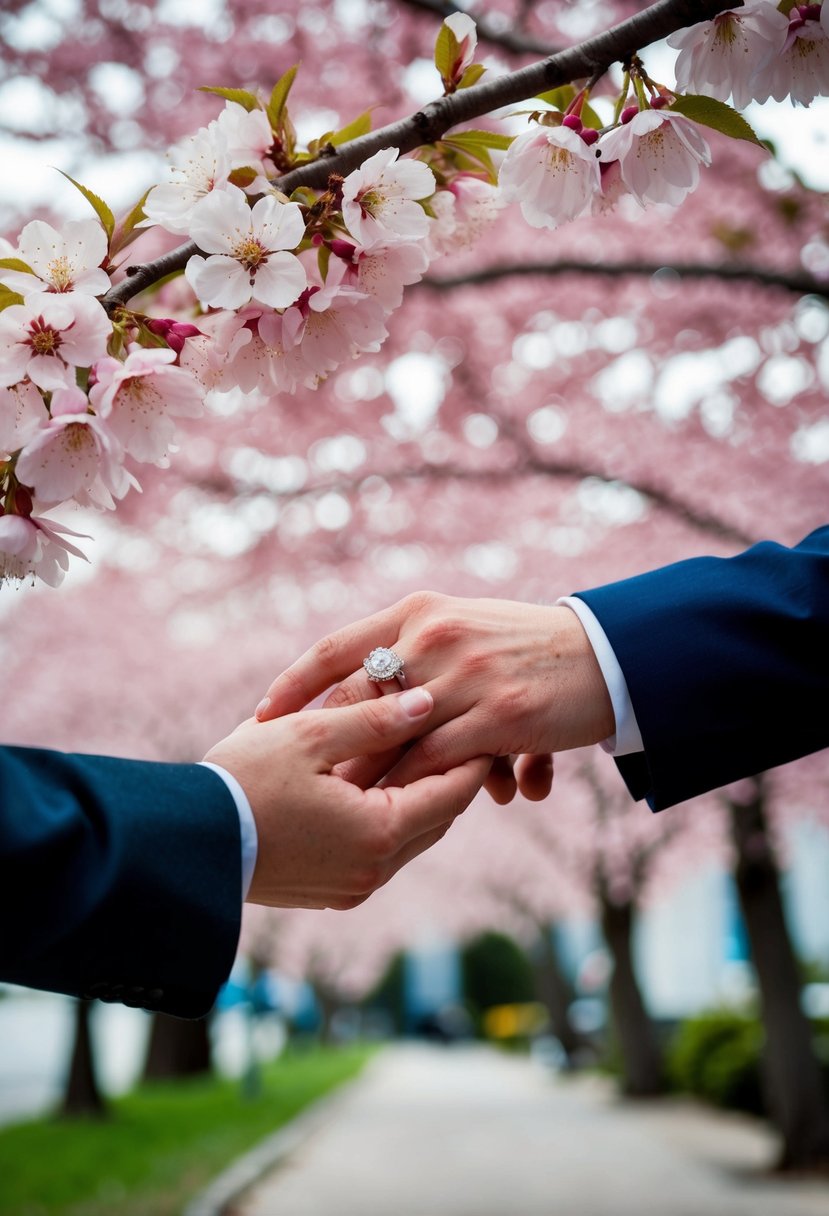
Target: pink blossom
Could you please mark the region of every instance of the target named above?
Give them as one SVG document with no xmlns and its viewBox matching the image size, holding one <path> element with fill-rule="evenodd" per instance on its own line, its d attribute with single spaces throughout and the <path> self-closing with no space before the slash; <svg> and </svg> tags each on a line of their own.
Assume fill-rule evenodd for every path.
<svg viewBox="0 0 829 1216">
<path fill-rule="evenodd" d="M 431 257 L 466 249 L 476 244 L 485 230 L 494 222 L 503 206 L 503 196 L 495 187 L 471 175 L 459 175 L 444 189 L 439 189 L 432 198 L 431 204 L 435 217 L 428 236 L 427 247 Z"/>
<path fill-rule="evenodd" d="M 0 390 L 0 453 L 12 453 L 24 445 L 48 416 L 42 395 L 30 381 L 25 381 Z"/>
<path fill-rule="evenodd" d="M 252 302 L 275 308 L 285 308 L 296 300 L 306 285 L 305 270 L 295 255 L 286 251 L 299 245 L 304 235 L 305 225 L 299 205 L 284 203 L 272 196 L 263 197 L 251 208 L 243 192 L 231 185 L 226 191 L 217 191 L 200 201 L 193 210 L 190 222 L 190 234 L 199 247 L 214 256 L 206 258 L 195 256 L 189 260 L 184 274 L 203 305 L 237 310 Z"/>
<path fill-rule="evenodd" d="M 677 88 L 680 92 L 702 93 L 724 101 L 731 95 L 736 106 L 741 109 L 754 100 L 758 90 L 758 76 L 783 49 L 788 29 L 788 19 L 768 0 L 747 0 L 741 9 L 719 14 L 714 18 L 673 34 L 667 43 L 680 51 L 675 67 Z"/>
<path fill-rule="evenodd" d="M 158 225 L 169 232 L 180 235 L 188 233 L 191 213 L 196 203 L 215 190 L 227 188 L 227 179 L 232 167 L 231 158 L 222 133 L 212 123 L 211 128 L 204 128 L 169 151 L 173 181 L 152 187 L 143 207 L 146 219 L 140 226 Z"/>
<path fill-rule="evenodd" d="M 579 134 L 565 126 L 549 127 L 535 124 L 526 132 L 515 139 L 506 154 L 499 173 L 499 183 L 503 199 L 508 202 L 518 201 L 524 218 L 530 226 L 553 228 L 563 222 L 577 218 L 586 211 L 600 187 L 600 173 L 595 151 L 582 140 Z"/>
<path fill-rule="evenodd" d="M 16 475 L 23 484 L 31 488 L 38 499 L 46 503 L 56 503 L 92 489 L 98 477 L 110 494 L 117 498 L 123 497 L 130 485 L 122 467 L 123 450 L 103 421 L 89 412 L 87 396 L 79 388 L 67 388 L 54 391 L 51 403 L 51 415 L 24 446 L 17 460 Z"/>
<path fill-rule="evenodd" d="M 101 359 L 94 367 L 96 383 L 89 392 L 94 409 L 106 420 L 110 431 L 130 455 L 141 462 L 157 462 L 164 459 L 174 439 L 175 428 L 170 416 L 199 417 L 203 408 L 203 392 L 195 379 L 186 369 L 173 365 L 177 354 L 170 349 L 132 347 L 124 362 L 111 358 Z"/>
<path fill-rule="evenodd" d="M 790 96 L 792 104 L 810 105 L 815 97 L 829 94 L 829 31 L 825 14 L 826 4 L 818 11 L 812 6 L 796 6 L 791 10 L 787 35 L 782 52 L 772 60 L 762 76 L 762 88 L 758 83 L 757 100 L 764 101 L 770 96 L 779 102 Z"/>
<path fill-rule="evenodd" d="M 25 517 L 13 514 L 5 514 L 0 517 L 0 585 L 5 581 L 20 581 L 37 576 L 50 586 L 57 587 L 62 581 L 68 566 L 69 553 L 88 561 L 83 552 L 64 537 L 70 536 L 88 539 L 88 537 L 45 517 Z"/>
<path fill-rule="evenodd" d="M 345 178 L 342 189 L 344 221 L 349 232 L 358 244 L 365 247 L 420 239 L 426 236 L 429 228 L 429 219 L 418 201 L 431 196 L 435 188 L 434 173 L 422 162 L 410 159 L 398 161 L 399 151 L 393 147 L 377 152 Z"/>
<path fill-rule="evenodd" d="M 112 325 L 103 307 L 90 296 L 74 292 L 67 294 L 37 294 L 28 297 L 24 304 L 11 306 L 0 312 L 0 387 L 11 386 L 27 376 L 40 388 L 47 390 L 73 386 L 75 382 L 75 368 L 88 366 L 106 352 L 107 343 L 112 333 Z"/>
<path fill-rule="evenodd" d="M 622 180 L 629 191 L 642 207 L 652 203 L 666 203 L 677 207 L 699 183 L 699 164 L 710 165 L 709 147 L 695 124 L 681 115 L 665 110 L 647 109 L 636 114 L 629 123 L 617 127 L 601 138 L 600 145 L 603 163 L 619 160 Z"/>
<path fill-rule="evenodd" d="M 110 286 L 109 275 L 100 267 L 108 252 L 108 242 L 106 234 L 98 220 L 67 221 L 60 232 L 47 223 L 37 220 L 27 224 L 21 232 L 14 256 L 26 263 L 34 273 L 0 269 L 0 281 L 12 290 L 24 295 L 48 291 L 60 293 L 82 292 L 95 296 L 103 295 Z"/>
<path fill-rule="evenodd" d="M 387 313 L 401 306 L 404 287 L 420 281 L 429 266 L 429 256 L 421 243 L 401 243 L 387 247 L 377 246 L 361 249 L 343 241 L 334 243 L 335 251 L 348 267 L 342 283 L 378 300 Z"/>
</svg>

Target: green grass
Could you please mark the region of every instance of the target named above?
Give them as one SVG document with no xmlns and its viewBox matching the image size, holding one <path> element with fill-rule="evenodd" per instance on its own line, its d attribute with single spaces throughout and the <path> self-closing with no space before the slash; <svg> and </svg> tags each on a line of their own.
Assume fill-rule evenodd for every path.
<svg viewBox="0 0 829 1216">
<path fill-rule="evenodd" d="M 111 1117 L 106 1121 L 41 1119 L 0 1129 L 0 1216 L 178 1216 L 184 1205 L 233 1159 L 287 1121 L 310 1102 L 359 1071 L 371 1053 L 369 1048 L 356 1047 L 344 1049 L 315 1049 L 288 1053 L 263 1069 L 262 1093 L 254 1099 L 242 1098 L 239 1083 L 211 1078 L 183 1082 L 147 1084 L 111 1104 Z"/>
</svg>

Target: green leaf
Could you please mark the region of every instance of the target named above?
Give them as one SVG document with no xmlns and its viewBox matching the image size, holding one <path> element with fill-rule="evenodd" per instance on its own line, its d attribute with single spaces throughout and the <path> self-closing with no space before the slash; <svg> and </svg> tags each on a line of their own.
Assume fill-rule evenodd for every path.
<svg viewBox="0 0 829 1216">
<path fill-rule="evenodd" d="M 568 84 L 556 88 L 536 95 L 537 99 L 545 101 L 554 108 L 564 111 L 573 99 L 575 95 L 575 88 Z"/>
<path fill-rule="evenodd" d="M 127 246 L 141 234 L 137 230 L 137 226 L 145 219 L 144 206 L 149 193 L 149 188 L 120 223 L 116 229 L 112 239 L 110 253 L 114 254 Z"/>
<path fill-rule="evenodd" d="M 762 146 L 761 142 L 751 126 L 743 116 L 727 104 L 709 97 L 697 95 L 678 96 L 667 108 L 703 125 L 713 128 L 732 138 L 744 140 Z"/>
<path fill-rule="evenodd" d="M 514 137 L 482 129 L 471 129 L 453 133 L 445 137 L 443 141 L 472 152 L 483 149 L 507 150 L 513 141 Z"/>
<path fill-rule="evenodd" d="M 283 115 L 289 94 L 300 64 L 296 64 L 287 70 L 274 86 L 271 95 L 266 111 L 273 131 L 278 133 L 283 127 Z"/>
<path fill-rule="evenodd" d="M 227 88 L 219 86 L 200 86 L 198 91 L 214 94 L 223 98 L 227 101 L 241 105 L 246 111 L 250 112 L 261 107 L 258 97 L 250 91 L 236 88 Z"/>
<path fill-rule="evenodd" d="M 328 142 L 336 147 L 371 131 L 371 110 L 366 110 L 351 122 L 336 132 L 328 136 Z"/>
<path fill-rule="evenodd" d="M 786 16 L 788 16 L 798 0 L 782 0 L 778 5 L 778 10 Z"/>
<path fill-rule="evenodd" d="M 452 79 L 453 69 L 458 60 L 460 52 L 460 47 L 456 37 L 451 28 L 445 24 L 442 24 L 435 43 L 434 59 L 435 65 L 443 81 L 448 84 Z"/>
<path fill-rule="evenodd" d="M 109 240 L 111 240 L 115 227 L 115 218 L 113 212 L 105 202 L 91 190 L 80 183 L 63 171 L 58 171 L 78 189 L 94 209 L 103 226 Z"/>
<path fill-rule="evenodd" d="M 23 303 L 23 296 L 9 289 L 0 284 L 0 312 L 9 306 Z"/>
<path fill-rule="evenodd" d="M 0 258 L 0 269 L 4 269 L 31 274 L 35 273 L 29 265 L 19 258 L 13 257 Z"/>
<path fill-rule="evenodd" d="M 458 83 L 458 89 L 466 88 L 475 84 L 485 72 L 486 68 L 481 64 L 472 63 L 467 67 Z"/>
<path fill-rule="evenodd" d="M 580 116 L 584 126 L 600 130 L 606 125 L 596 111 L 585 101 L 581 108 Z"/>
</svg>

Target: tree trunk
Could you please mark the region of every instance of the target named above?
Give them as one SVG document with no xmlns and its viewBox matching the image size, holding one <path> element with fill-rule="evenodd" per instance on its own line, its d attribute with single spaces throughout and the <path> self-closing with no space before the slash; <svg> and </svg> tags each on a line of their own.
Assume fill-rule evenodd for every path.
<svg viewBox="0 0 829 1216">
<path fill-rule="evenodd" d="M 754 796 L 747 805 L 729 802 L 733 838 L 737 854 L 735 878 L 759 986 L 766 1039 L 766 1065 L 771 1115 L 783 1138 L 779 1168 L 786 1170 L 810 1168 L 829 1164 L 829 1108 L 823 1086 L 820 1067 L 813 1050 L 811 1027 L 802 1009 L 800 995 L 801 984 L 796 959 L 785 921 L 777 863 L 767 829 L 764 788 L 760 779 L 754 780 Z"/>
<path fill-rule="evenodd" d="M 532 956 L 535 983 L 538 999 L 548 1011 L 551 1031 L 561 1044 L 569 1062 L 589 1045 L 584 1037 L 575 1030 L 570 1021 L 569 1007 L 575 997 L 572 987 L 563 973 L 554 941 L 554 925 L 540 926 L 539 938 Z"/>
<path fill-rule="evenodd" d="M 155 1012 L 143 1072 L 143 1079 L 148 1080 L 180 1078 L 209 1072 L 211 1068 L 211 1050 L 207 1019 L 186 1020 Z"/>
<path fill-rule="evenodd" d="M 106 1103 L 99 1087 L 97 1079 L 90 1030 L 90 1017 L 92 1002 L 78 999 L 75 1006 L 75 1034 L 68 1077 L 60 1112 L 63 1117 L 76 1117 L 81 1116 L 103 1118 L 108 1114 Z"/>
<path fill-rule="evenodd" d="M 609 985 L 609 993 L 612 1021 L 622 1058 L 623 1074 L 623 1090 L 628 1096 L 642 1097 L 658 1095 L 664 1091 L 664 1074 L 662 1054 L 654 1025 L 646 1009 L 633 965 L 632 950 L 632 933 L 634 910 L 632 903 L 616 904 L 603 892 L 601 896 L 601 918 L 604 937 L 614 963 Z"/>
</svg>

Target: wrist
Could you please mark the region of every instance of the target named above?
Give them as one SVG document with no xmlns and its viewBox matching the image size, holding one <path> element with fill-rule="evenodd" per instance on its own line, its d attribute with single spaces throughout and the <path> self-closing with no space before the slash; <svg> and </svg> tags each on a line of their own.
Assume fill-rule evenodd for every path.
<svg viewBox="0 0 829 1216">
<path fill-rule="evenodd" d="M 601 668 L 586 630 L 575 612 L 565 605 L 558 605 L 550 609 L 552 629 L 551 643 L 557 672 L 555 700 L 552 708 L 556 719 L 557 750 L 566 750 L 602 742 L 613 735 L 616 728 L 612 701 Z"/>
</svg>

